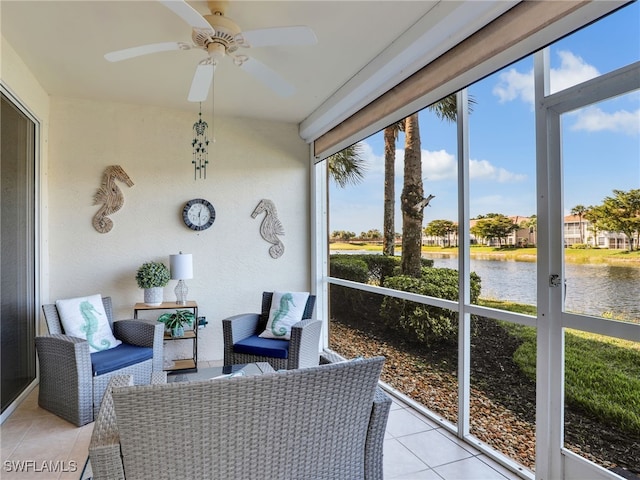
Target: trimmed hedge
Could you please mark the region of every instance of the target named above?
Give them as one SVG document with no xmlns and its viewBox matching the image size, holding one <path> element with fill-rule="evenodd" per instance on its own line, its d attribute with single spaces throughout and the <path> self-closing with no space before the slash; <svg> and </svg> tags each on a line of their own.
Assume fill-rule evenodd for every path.
<svg viewBox="0 0 640 480">
<path fill-rule="evenodd" d="M 439 342 L 457 342 L 458 314 L 454 311 L 381 295 L 374 294 L 332 284 L 330 288 L 331 309 L 334 313 L 350 317 L 352 322 L 369 321 L 384 322 L 387 326 L 405 332 L 408 340 L 419 341 L 428 345 Z M 418 279 L 400 275 L 401 258 L 378 255 L 362 254 L 351 255 L 335 254 L 330 256 L 330 276 L 395 289 L 454 301 L 458 301 L 458 270 L 443 268 L 433 268 L 433 260 L 423 259 L 422 277 Z M 472 271 L 471 276 L 471 301 L 476 304 L 480 294 L 481 284 L 480 278 Z"/>
<path fill-rule="evenodd" d="M 330 285 L 329 291 L 330 297 L 331 311 L 335 314 L 342 314 L 352 316 L 361 311 L 365 303 L 366 292 L 359 291 L 354 289 L 337 285 Z M 332 255 L 330 261 L 330 266 L 329 270 L 330 276 L 360 283 L 367 283 L 369 276 L 369 270 L 367 264 L 363 260 L 347 255 Z"/>
<path fill-rule="evenodd" d="M 400 274 L 401 261 L 401 257 L 369 254 L 334 254 L 330 256 L 330 275 L 334 277 L 339 278 L 377 285 L 383 285 L 386 278 Z M 432 267 L 434 262 L 431 259 L 421 258 L 422 267 Z M 363 276 L 362 263 L 363 262 L 367 272 L 365 280 Z"/>
<path fill-rule="evenodd" d="M 331 255 L 330 259 L 329 270 L 330 276 L 366 284 L 370 276 L 368 264 L 357 256 L 345 255 Z"/>
<path fill-rule="evenodd" d="M 385 297 L 381 309 L 381 316 L 389 327 L 401 330 L 417 340 L 427 345 L 443 342 L 457 342 L 458 324 L 458 313 L 455 311 L 391 297 Z M 453 301 L 458 301 L 458 270 L 443 268 L 423 268 L 421 279 L 405 276 L 388 277 L 384 283 L 385 287 Z M 481 281 L 478 275 L 471 272 L 471 303 L 477 303 L 481 288 Z"/>
</svg>

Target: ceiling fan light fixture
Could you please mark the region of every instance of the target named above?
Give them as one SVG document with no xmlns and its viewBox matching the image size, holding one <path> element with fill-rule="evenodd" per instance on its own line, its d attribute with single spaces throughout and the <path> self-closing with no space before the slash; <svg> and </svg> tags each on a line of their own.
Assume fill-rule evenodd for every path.
<svg viewBox="0 0 640 480">
<path fill-rule="evenodd" d="M 207 47 L 207 51 L 214 64 L 217 65 L 219 61 L 225 57 L 226 53 L 226 49 L 224 45 L 217 42 L 211 42 Z"/>
</svg>

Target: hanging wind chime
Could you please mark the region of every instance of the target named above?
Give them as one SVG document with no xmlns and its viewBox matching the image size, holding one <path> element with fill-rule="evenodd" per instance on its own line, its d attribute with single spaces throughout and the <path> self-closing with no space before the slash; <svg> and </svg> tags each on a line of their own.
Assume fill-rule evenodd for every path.
<svg viewBox="0 0 640 480">
<path fill-rule="evenodd" d="M 193 152 L 192 164 L 194 165 L 194 179 L 206 179 L 206 169 L 209 162 L 208 159 L 208 148 L 209 144 L 208 133 L 208 124 L 202 120 L 201 103 L 200 104 L 199 119 L 193 126 L 194 137 L 192 142 Z"/>
</svg>

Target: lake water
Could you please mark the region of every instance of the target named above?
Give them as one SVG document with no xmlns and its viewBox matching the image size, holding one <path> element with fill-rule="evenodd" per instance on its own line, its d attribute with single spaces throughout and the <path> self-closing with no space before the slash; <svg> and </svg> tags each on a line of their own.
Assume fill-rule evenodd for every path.
<svg viewBox="0 0 640 480">
<path fill-rule="evenodd" d="M 640 268 L 601 264 L 597 265 L 565 264 L 566 285 L 565 306 L 566 311 L 600 316 L 605 312 L 611 312 L 623 315 L 627 318 L 640 320 Z M 500 260 L 470 259 L 471 270 L 477 273 L 482 281 L 481 297 L 536 305 L 536 262 L 520 262 L 512 260 Z M 458 269 L 458 258 L 454 256 L 442 257 L 422 254 L 424 257 L 433 259 L 435 267 Z M 368 254 L 372 252 L 362 251 L 333 251 L 330 253 L 355 254 Z"/>
<path fill-rule="evenodd" d="M 566 288 L 565 307 L 567 311 L 589 314 L 599 316 L 606 311 L 621 313 L 631 318 L 640 319 L 640 268 L 610 265 L 565 264 Z M 481 298 L 492 298 L 536 305 L 536 264 L 532 262 L 519 262 L 511 260 L 484 260 L 470 259 L 471 270 L 477 273 L 482 280 Z M 458 257 L 441 258 L 429 257 L 433 259 L 435 267 L 458 269 Z"/>
</svg>

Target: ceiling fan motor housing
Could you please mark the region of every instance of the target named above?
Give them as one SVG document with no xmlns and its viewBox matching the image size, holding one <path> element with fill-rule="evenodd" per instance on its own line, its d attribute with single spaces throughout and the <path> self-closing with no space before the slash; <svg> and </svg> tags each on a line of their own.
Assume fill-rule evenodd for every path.
<svg viewBox="0 0 640 480">
<path fill-rule="evenodd" d="M 234 53 L 239 47 L 236 37 L 241 33 L 241 31 L 238 25 L 230 19 L 218 14 L 213 15 L 205 15 L 204 17 L 212 26 L 215 32 L 215 33 L 211 39 L 214 42 L 224 45 L 228 53 Z"/>
<path fill-rule="evenodd" d="M 192 34 L 192 39 L 195 44 L 206 50 L 213 57 L 218 57 L 233 53 L 240 47 L 237 38 L 241 38 L 241 31 L 239 26 L 232 20 L 224 16 L 228 3 L 227 1 L 209 1 L 208 4 L 211 14 L 202 16 L 210 24 L 213 30 L 213 35 L 208 31 L 194 28 Z"/>
</svg>

